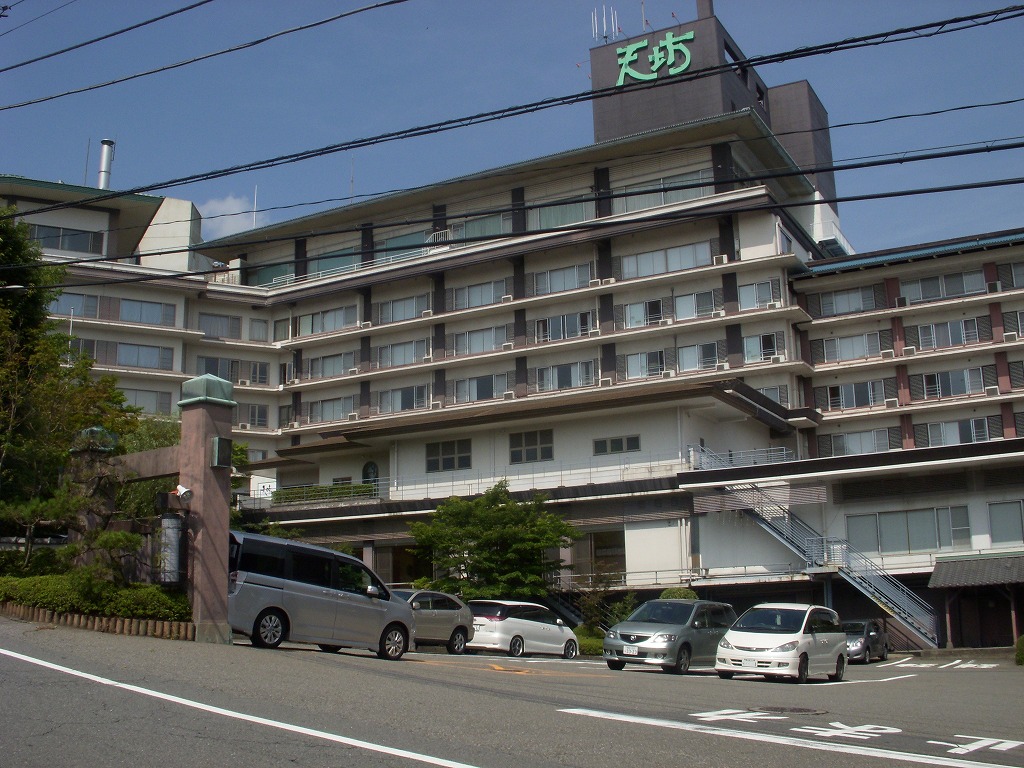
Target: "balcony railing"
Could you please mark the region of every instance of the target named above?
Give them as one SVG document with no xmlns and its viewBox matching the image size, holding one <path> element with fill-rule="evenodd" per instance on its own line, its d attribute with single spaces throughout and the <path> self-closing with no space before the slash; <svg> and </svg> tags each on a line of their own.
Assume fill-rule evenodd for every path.
<svg viewBox="0 0 1024 768">
<path fill-rule="evenodd" d="M 720 469 L 787 462 L 796 460 L 796 455 L 792 450 L 784 447 L 774 447 L 741 451 L 730 451 L 726 454 L 720 454 L 702 446 L 690 446 L 689 451 L 689 462 L 692 469 L 697 470 Z"/>
</svg>

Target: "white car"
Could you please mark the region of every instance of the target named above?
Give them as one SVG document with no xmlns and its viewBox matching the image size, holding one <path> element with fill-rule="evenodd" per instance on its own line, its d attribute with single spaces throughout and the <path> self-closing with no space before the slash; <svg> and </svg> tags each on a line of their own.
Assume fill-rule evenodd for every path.
<svg viewBox="0 0 1024 768">
<path fill-rule="evenodd" d="M 721 678 L 729 679 L 736 673 L 752 673 L 772 677 L 784 677 L 803 684 L 810 675 L 825 674 L 832 681 L 842 681 L 847 663 L 847 640 L 836 612 L 824 606 L 793 603 L 763 603 L 745 611 L 726 633 L 718 645 L 715 668 Z"/>
<path fill-rule="evenodd" d="M 559 655 L 567 659 L 575 658 L 579 652 L 579 643 L 573 631 L 547 607 L 535 603 L 509 600 L 470 600 L 469 606 L 473 614 L 474 636 L 467 646 L 471 650 L 501 651 L 513 657 L 535 654 Z"/>
</svg>

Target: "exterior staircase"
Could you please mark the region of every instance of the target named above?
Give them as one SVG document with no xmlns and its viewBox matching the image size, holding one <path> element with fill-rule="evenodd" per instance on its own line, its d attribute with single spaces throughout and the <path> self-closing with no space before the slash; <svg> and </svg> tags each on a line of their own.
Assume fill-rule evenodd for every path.
<svg viewBox="0 0 1024 768">
<path fill-rule="evenodd" d="M 742 510 L 775 538 L 804 559 L 808 571 L 825 568 L 835 568 L 842 577 L 881 607 L 905 627 L 924 647 L 935 648 L 938 642 L 937 617 L 932 607 L 843 539 L 823 536 L 755 484 L 730 485 L 727 492 Z"/>
</svg>

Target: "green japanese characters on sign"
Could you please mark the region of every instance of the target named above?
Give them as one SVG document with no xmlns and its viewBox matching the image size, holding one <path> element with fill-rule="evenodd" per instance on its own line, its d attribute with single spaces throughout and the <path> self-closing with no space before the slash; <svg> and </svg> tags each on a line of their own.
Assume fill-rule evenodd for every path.
<svg viewBox="0 0 1024 768">
<path fill-rule="evenodd" d="M 637 81 L 651 81 L 663 73 L 670 76 L 681 73 L 689 67 L 691 60 L 691 53 L 684 43 L 694 39 L 694 31 L 677 36 L 672 32 L 667 32 L 664 38 L 657 43 L 647 57 L 650 65 L 650 72 L 642 72 L 635 70 L 631 65 L 639 59 L 639 51 L 648 47 L 648 38 L 617 49 L 620 72 L 616 86 L 622 86 L 628 77 Z"/>
</svg>

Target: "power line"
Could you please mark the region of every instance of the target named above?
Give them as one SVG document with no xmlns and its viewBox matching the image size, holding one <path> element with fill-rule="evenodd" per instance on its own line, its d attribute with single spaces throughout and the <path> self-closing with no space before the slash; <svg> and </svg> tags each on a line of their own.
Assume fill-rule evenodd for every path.
<svg viewBox="0 0 1024 768">
<path fill-rule="evenodd" d="M 377 135 L 177 178 L 120 191 L 102 194 L 72 203 L 61 203 L 37 209 L 40 213 L 99 202 L 133 194 L 137 194 L 269 168 L 412 137 L 429 135 L 541 111 L 555 107 L 587 102 L 629 91 L 643 90 L 688 82 L 734 70 L 738 67 L 775 63 L 840 51 L 935 36 L 1014 19 L 1024 16 L 1024 6 L 1018 5 L 997 10 L 959 17 L 853 38 L 730 62 L 674 77 L 620 87 L 611 87 L 551 98 Z M 390 0 L 389 4 L 406 0 Z"/>
<path fill-rule="evenodd" d="M 64 4 L 20 24 L 10 29 L 0 33 L 0 38 L 42 18 L 66 7 L 78 0 L 68 0 Z M 6 18 L 5 11 L 10 9 L 24 1 L 19 0 L 11 5 L 0 6 L 0 18 Z"/>
<path fill-rule="evenodd" d="M 123 34 L 189 11 L 214 1 L 212 0 L 201 0 L 190 5 L 182 8 L 142 22 L 63 49 L 15 64 L 0 68 L 0 74 L 67 53 Z"/>
<path fill-rule="evenodd" d="M 403 3 L 409 0 L 382 0 L 377 3 L 341 13 L 322 20 L 280 31 L 264 37 L 224 49 L 124 77 L 14 104 L 0 106 L 0 111 L 15 109 L 55 100 L 67 96 L 91 91 L 130 81 L 151 75 L 173 70 L 195 63 L 253 47 L 289 34 L 314 28 L 351 16 L 370 10 Z"/>
</svg>

